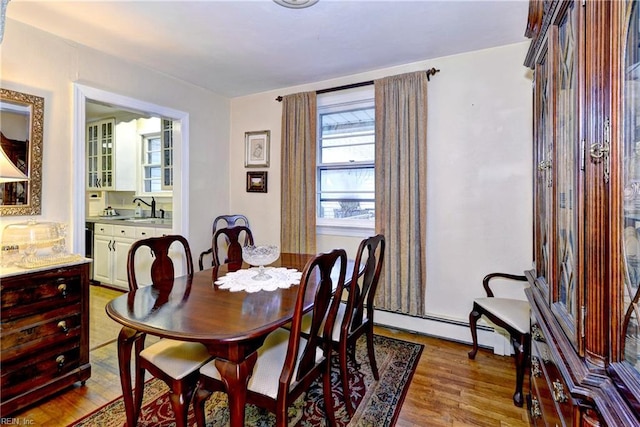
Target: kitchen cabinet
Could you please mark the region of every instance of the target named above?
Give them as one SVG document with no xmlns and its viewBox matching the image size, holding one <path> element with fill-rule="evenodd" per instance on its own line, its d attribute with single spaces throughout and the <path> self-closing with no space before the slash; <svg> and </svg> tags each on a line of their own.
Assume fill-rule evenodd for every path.
<svg viewBox="0 0 640 427">
<path fill-rule="evenodd" d="M 125 191 L 136 191 L 136 162 L 138 157 L 136 151 L 137 144 L 136 137 L 137 133 L 135 121 L 117 123 L 114 118 L 88 123 L 86 129 L 86 156 L 87 190 L 91 191 L 100 190 Z"/>
<path fill-rule="evenodd" d="M 532 425 L 591 426 L 640 426 L 640 349 L 639 343 L 640 222 L 640 4 L 630 0 L 610 2 L 587 1 L 531 1 L 526 34 L 533 40 L 524 63 L 534 70 L 533 100 L 534 104 L 533 140 L 534 176 L 534 267 L 525 273 L 531 285 L 527 292 L 531 307 L 531 362 L 529 416 Z"/>
<path fill-rule="evenodd" d="M 14 272 L 1 275 L 2 288 L 0 313 L 2 322 L 1 347 L 1 358 L 2 374 L 0 416 L 4 421 L 11 414 L 43 398 L 51 395 L 78 382 L 84 383 L 91 375 L 91 367 L 89 361 L 89 260 L 83 260 L 75 263 Z"/>
<path fill-rule="evenodd" d="M 164 227 L 154 227 L 125 225 L 101 223 L 96 223 L 94 227 L 94 256 L 93 279 L 102 283 L 108 284 L 128 291 L 127 264 L 128 253 L 131 245 L 134 241 L 151 237 L 158 237 L 170 233 L 172 229 Z M 150 252 L 142 250 L 137 252 L 135 263 L 139 283 L 150 283 L 150 268 L 153 258 Z M 181 263 L 176 263 L 176 274 L 180 275 L 183 270 Z M 176 260 L 182 258 L 179 251 L 175 255 Z"/>
<path fill-rule="evenodd" d="M 130 246 L 136 239 L 136 227 L 132 226 L 96 223 L 94 230 L 94 275 L 93 279 L 102 283 L 109 284 L 122 289 L 128 290 L 127 267 L 127 256 Z"/>
</svg>

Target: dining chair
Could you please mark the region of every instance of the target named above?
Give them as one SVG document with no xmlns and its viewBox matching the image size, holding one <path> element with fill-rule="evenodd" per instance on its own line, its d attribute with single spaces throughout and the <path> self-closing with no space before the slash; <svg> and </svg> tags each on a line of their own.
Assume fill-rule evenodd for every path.
<svg viewBox="0 0 640 427">
<path fill-rule="evenodd" d="M 238 225 L 243 225 L 250 228 L 249 222 L 246 216 L 238 214 L 234 215 L 222 215 L 215 218 L 212 225 L 212 240 L 215 235 L 216 231 L 220 228 L 225 227 L 230 227 Z M 200 253 L 198 261 L 200 271 L 204 270 L 204 258 L 208 255 L 212 256 L 211 266 L 215 266 L 213 258 L 213 243 L 210 248 Z M 245 239 L 244 245 L 250 244 Z"/>
<path fill-rule="evenodd" d="M 344 249 L 336 249 L 331 252 L 317 255 L 307 263 L 302 273 L 290 329 L 278 328 L 267 336 L 263 344 L 257 351 L 257 359 L 247 385 L 246 401 L 267 409 L 276 414 L 276 426 L 283 427 L 287 425 L 287 408 L 302 394 L 308 391 L 311 384 L 319 377 L 323 377 L 323 393 L 327 423 L 330 427 L 336 425 L 331 386 L 330 358 L 331 346 L 322 346 L 321 337 L 329 340 L 338 307 L 337 300 L 332 297 L 334 290 L 341 291 L 344 285 L 347 258 Z M 205 402 L 213 392 L 225 390 L 217 364 L 213 361 L 200 368 L 200 381 L 194 397 L 194 412 L 198 426 L 204 427 L 206 423 L 204 409 Z M 311 333 L 307 338 L 301 334 L 302 319 L 307 291 L 316 281 L 311 327 Z M 332 270 L 339 265 L 337 284 L 332 282 Z"/>
<path fill-rule="evenodd" d="M 146 334 L 137 332 L 133 337 L 135 344 L 135 367 L 134 415 L 132 419 L 137 420 L 141 409 L 144 385 L 144 370 L 168 384 L 170 391 L 169 395 L 177 426 L 187 426 L 188 407 L 197 383 L 199 374 L 198 369 L 212 358 L 205 346 L 199 343 L 164 339 L 145 347 L 144 343 Z M 133 243 L 128 253 L 127 270 L 130 291 L 138 290 L 139 284 L 137 276 L 140 272 L 136 262 L 136 255 L 142 256 L 145 248 L 149 249 L 153 258 L 150 268 L 151 286 L 158 288 L 158 304 L 166 303 L 173 287 L 175 267 L 172 257 L 176 257 L 177 248 L 181 248 L 182 262 L 186 262 L 187 276 L 193 277 L 193 263 L 188 241 L 183 237 L 176 234 L 139 240 Z"/>
<path fill-rule="evenodd" d="M 254 240 L 251 230 L 245 226 L 232 226 L 218 229 L 215 233 L 212 240 L 213 254 L 213 265 L 218 266 L 222 264 L 234 264 L 239 268 L 243 262 L 242 245 L 239 241 L 243 240 L 245 245 L 254 245 Z"/>
<path fill-rule="evenodd" d="M 505 284 L 513 284 L 517 282 L 527 282 L 526 276 L 503 273 L 490 273 L 483 278 L 483 286 L 487 297 L 474 299 L 472 310 L 469 315 L 469 322 L 472 336 L 473 348 L 468 354 L 469 359 L 474 359 L 478 350 L 477 331 L 477 322 L 483 315 L 496 325 L 504 329 L 509 333 L 515 353 L 516 365 L 516 386 L 513 398 L 514 405 L 521 407 L 524 401 L 522 392 L 524 377 L 530 357 L 530 306 L 528 301 L 509 298 L 495 297 L 493 291 L 490 286 L 490 282 L 494 279 L 504 279 Z"/>
<path fill-rule="evenodd" d="M 385 239 L 383 235 L 379 234 L 362 240 L 357 251 L 351 280 L 343 287 L 347 294 L 346 301 L 341 299 L 337 313 L 332 335 L 332 340 L 337 349 L 339 361 L 341 381 L 343 386 L 345 406 L 349 415 L 353 416 L 355 409 L 351 401 L 351 395 L 349 383 L 349 372 L 347 366 L 347 360 L 350 354 L 355 366 L 359 366 L 356 359 L 355 352 L 356 343 L 359 337 L 366 333 L 367 348 L 369 361 L 375 380 L 379 380 L 379 374 L 375 357 L 373 336 L 374 299 L 383 264 L 385 249 Z"/>
</svg>

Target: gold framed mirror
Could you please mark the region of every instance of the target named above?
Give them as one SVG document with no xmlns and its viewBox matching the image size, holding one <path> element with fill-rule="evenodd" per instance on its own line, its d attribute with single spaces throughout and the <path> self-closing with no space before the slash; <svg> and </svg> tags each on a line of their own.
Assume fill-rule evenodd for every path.
<svg viewBox="0 0 640 427">
<path fill-rule="evenodd" d="M 0 88 L 0 216 L 19 215 L 41 215 L 42 167 L 44 105 L 44 98 L 15 91 Z"/>
</svg>

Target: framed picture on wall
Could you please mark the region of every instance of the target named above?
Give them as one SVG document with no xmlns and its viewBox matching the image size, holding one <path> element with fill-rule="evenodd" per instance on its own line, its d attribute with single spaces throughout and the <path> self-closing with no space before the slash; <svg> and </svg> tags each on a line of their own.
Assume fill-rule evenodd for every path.
<svg viewBox="0 0 640 427">
<path fill-rule="evenodd" d="M 268 130 L 261 131 L 245 132 L 245 167 L 269 167 L 270 135 L 270 131 Z"/>
<path fill-rule="evenodd" d="M 267 171 L 262 171 L 260 172 L 247 172 L 247 177 L 246 192 L 256 192 L 267 193 Z"/>
</svg>

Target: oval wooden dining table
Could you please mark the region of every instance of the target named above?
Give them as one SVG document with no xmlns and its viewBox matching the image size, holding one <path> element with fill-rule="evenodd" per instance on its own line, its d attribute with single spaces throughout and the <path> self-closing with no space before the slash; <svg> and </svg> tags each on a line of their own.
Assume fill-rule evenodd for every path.
<svg viewBox="0 0 640 427">
<path fill-rule="evenodd" d="M 232 292 L 213 283 L 230 271 L 251 267 L 244 263 L 240 266 L 223 265 L 195 273 L 190 281 L 188 276 L 176 277 L 170 289 L 158 289 L 153 286 L 140 287 L 110 301 L 106 306 L 107 315 L 124 326 L 118 338 L 118 358 L 122 389 L 128 425 L 133 426 L 137 418 L 134 407 L 131 380 L 131 355 L 133 343 L 132 338 L 137 331 L 164 338 L 203 343 L 215 359 L 215 363 L 227 387 L 230 415 L 230 426 L 235 427 L 244 425 L 247 384 L 257 358 L 257 351 L 269 333 L 291 321 L 299 286 L 295 285 L 288 288 L 250 293 L 242 291 Z M 302 271 L 307 263 L 315 255 L 283 253 L 271 266 L 292 268 Z M 310 283 L 305 300 L 305 310 L 312 309 L 316 286 Z M 350 277 L 353 266 L 353 260 L 348 265 L 346 278 Z"/>
</svg>

